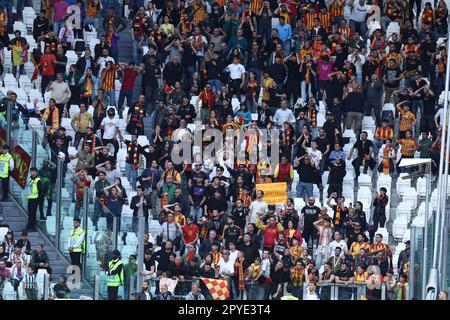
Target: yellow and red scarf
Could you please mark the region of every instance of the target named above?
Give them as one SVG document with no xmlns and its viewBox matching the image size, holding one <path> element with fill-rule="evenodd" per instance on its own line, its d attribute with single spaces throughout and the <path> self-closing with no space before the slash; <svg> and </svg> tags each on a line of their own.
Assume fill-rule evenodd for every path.
<svg viewBox="0 0 450 320">
<path fill-rule="evenodd" d="M 242 258 L 243 259 L 237 258 L 234 265 L 235 273 L 236 277 L 237 275 L 238 281 L 238 289 L 241 290 L 245 290 L 245 274 L 243 266 L 243 263 L 244 259 Z"/>
<path fill-rule="evenodd" d="M 59 110 L 56 106 L 52 111 L 50 107 L 47 107 L 45 110 L 43 115 L 42 118 L 45 122 L 51 117 L 51 124 L 50 133 L 52 133 L 53 134 L 55 130 L 59 129 L 60 125 L 59 120 L 60 119 L 59 114 Z"/>
<path fill-rule="evenodd" d="M 135 122 L 136 127 L 141 128 L 142 128 L 143 124 L 143 119 L 145 115 L 144 109 L 142 107 L 138 102 L 134 107 L 133 114 L 130 121 Z"/>
</svg>

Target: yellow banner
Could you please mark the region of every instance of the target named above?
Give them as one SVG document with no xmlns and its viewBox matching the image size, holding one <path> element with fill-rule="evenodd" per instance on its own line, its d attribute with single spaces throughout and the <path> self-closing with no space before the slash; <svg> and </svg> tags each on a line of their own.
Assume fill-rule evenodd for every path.
<svg viewBox="0 0 450 320">
<path fill-rule="evenodd" d="M 287 200 L 288 197 L 287 192 L 287 186 L 286 182 L 282 182 L 278 183 L 256 184 L 256 190 L 262 190 L 264 193 L 263 199 L 268 205 L 281 204 L 285 204 Z"/>
</svg>

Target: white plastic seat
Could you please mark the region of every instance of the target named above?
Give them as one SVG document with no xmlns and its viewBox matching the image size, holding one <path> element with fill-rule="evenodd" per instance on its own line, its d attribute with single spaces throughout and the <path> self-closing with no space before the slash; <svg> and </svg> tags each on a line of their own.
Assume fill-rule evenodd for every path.
<svg viewBox="0 0 450 320">
<path fill-rule="evenodd" d="M 358 185 L 359 187 L 363 187 L 366 186 L 370 188 L 372 185 L 372 183 L 371 176 L 368 174 L 361 173 L 358 178 Z"/>
<path fill-rule="evenodd" d="M 392 228 L 393 235 L 394 239 L 398 241 L 402 240 L 403 236 L 404 233 L 407 228 L 408 222 L 408 218 L 402 215 L 397 217 L 396 218 L 393 223 Z"/>
<path fill-rule="evenodd" d="M 417 209 L 418 201 L 417 196 L 418 198 L 417 192 L 415 188 L 410 187 L 405 189 L 403 197 L 403 201 L 412 203 L 413 210 Z"/>
<path fill-rule="evenodd" d="M 396 187 L 397 193 L 399 196 L 399 197 L 403 197 L 404 193 L 406 189 L 407 188 L 411 187 L 411 180 L 409 179 L 406 180 L 402 179 L 402 177 L 408 175 L 405 173 L 401 173 L 398 178 L 396 183 Z"/>
<path fill-rule="evenodd" d="M 6 281 L 4 282 L 3 295 L 3 300 L 16 300 L 16 294 L 14 290 L 14 288 L 10 281 Z"/>
<path fill-rule="evenodd" d="M 304 199 L 302 198 L 296 198 L 292 199 L 294 200 L 294 206 L 295 210 L 300 211 L 305 205 Z"/>
</svg>

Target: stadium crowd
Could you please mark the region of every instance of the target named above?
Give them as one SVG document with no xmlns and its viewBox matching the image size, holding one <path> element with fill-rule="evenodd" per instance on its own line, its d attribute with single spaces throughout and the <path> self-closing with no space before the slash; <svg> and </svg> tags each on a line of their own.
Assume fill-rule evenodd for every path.
<svg viewBox="0 0 450 320">
<path fill-rule="evenodd" d="M 73 161 L 76 174 L 72 177 L 75 207 L 74 224 L 78 228 L 84 188 L 95 190 L 95 211 L 91 218 L 96 229 L 105 207 L 119 219 L 125 205 L 133 211 L 132 232 L 137 232 L 139 210 L 147 217 L 142 291 L 137 291 L 134 298 L 167 300 L 179 295 L 191 300 L 208 299 L 208 291 L 193 280 L 202 278 L 230 280 L 230 299 L 279 299 L 289 297 L 311 300 L 331 298 L 331 284 L 340 284 L 339 299 L 349 299 L 357 293 L 352 283 L 367 286 L 367 299 L 380 299 L 383 285 L 389 300 L 406 300 L 409 275 L 409 241 L 395 262 L 386 236 L 376 230 L 387 227 L 386 209 L 391 195 L 384 186 L 373 193 L 369 207 L 342 196 L 346 176 L 351 175 L 350 183 L 357 183 L 359 175 L 389 175 L 395 179 L 402 170 L 397 164 L 404 158 L 433 158 L 433 175 L 439 163 L 440 137 L 443 115 L 438 102 L 445 85 L 447 46 L 448 12 L 445 0 L 421 5 L 421 1 L 382 0 L 268 0 L 128 0 L 45 0 L 31 30 L 38 47 L 31 51 L 22 32 L 13 29 L 14 20 L 22 20 L 21 9 L 33 1 L 18 1 L 14 14 L 11 9 L 13 1 L 0 1 L 0 41 L 3 51 L 11 50 L 11 72 L 17 77 L 23 73 L 28 54 L 36 69 L 31 79 L 40 81 L 42 96 L 52 92 L 43 109 L 38 107 L 38 98 L 24 106 L 16 101 L 18 95 L 11 89 L 0 105 L 0 115 L 6 120 L 7 100 L 14 102 L 13 122 L 38 118 L 45 127 L 47 144 L 55 156 L 63 152 L 66 166 Z M 24 232 L 17 242 L 9 231 L 0 247 L 0 275 L 3 282 L 23 283 L 28 299 L 36 299 L 34 274 L 43 267 L 51 274 L 50 261 L 42 255 L 42 246 L 33 252 Z M 204 159 L 197 149 L 192 158 L 177 164 L 171 157 L 179 142 L 191 141 L 195 133 L 212 128 L 225 133 L 236 130 L 252 132 L 279 130 L 279 137 L 248 134 L 245 141 L 245 161 L 232 160 L 224 149 L 220 157 Z M 31 177 L 42 179 L 36 183 L 39 202 L 31 210 L 27 231 L 36 229 L 36 212 L 39 206 L 40 221 L 50 215 L 57 159 L 52 157 L 40 169 L 32 168 Z M 136 254 L 123 263 L 116 249 L 105 269 L 113 279 L 108 285 L 108 298 L 117 299 L 116 283 L 129 285 L 126 279 L 136 273 Z M 257 184 L 286 182 L 287 202 L 270 206 Z M 279 139 L 280 164 L 273 165 L 260 153 L 254 162 L 249 156 L 257 145 L 271 149 L 275 139 Z M 171 293 L 165 285 L 150 293 L 151 278 L 177 278 L 177 286 Z M 120 44 L 128 31 L 132 57 L 120 62 Z M 83 33 L 97 30 L 100 41 L 92 51 L 83 40 Z M 74 24 L 66 9 L 72 5 L 80 6 L 81 22 Z M 65 297 L 69 291 L 62 276 L 54 295 Z M 152 244 L 149 225 L 155 219 L 162 225 Z M 79 53 L 78 61 L 70 66 L 66 54 L 71 49 Z M 74 136 L 61 126 L 63 118 L 70 118 Z M 366 117 L 373 118 L 374 130 L 365 129 Z M 128 195 L 121 182 L 126 178 L 132 187 Z M 147 135 L 148 145 L 138 144 L 138 137 Z M 119 161 L 125 161 L 125 175 L 120 170 Z M 82 239 L 71 244 L 72 249 L 82 244 Z M 69 147 L 75 147 L 78 153 L 69 155 Z M 112 220 L 109 215 L 107 229 L 112 231 Z M 125 131 L 119 129 L 121 122 L 126 122 Z M 3 183 L 4 198 L 9 182 Z M 71 256 L 78 264 L 81 255 Z M 79 107 L 75 113 L 69 110 L 75 105 Z"/>
</svg>

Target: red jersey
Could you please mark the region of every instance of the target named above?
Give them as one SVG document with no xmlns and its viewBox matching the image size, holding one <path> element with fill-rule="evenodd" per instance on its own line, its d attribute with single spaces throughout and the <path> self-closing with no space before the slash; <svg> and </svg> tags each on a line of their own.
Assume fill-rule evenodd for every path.
<svg viewBox="0 0 450 320">
<path fill-rule="evenodd" d="M 183 226 L 182 229 L 184 236 L 184 240 L 186 243 L 190 243 L 193 242 L 198 235 L 199 233 L 199 227 L 195 224 L 190 225 L 192 226 L 188 226 L 187 224 Z"/>
<path fill-rule="evenodd" d="M 123 80 L 121 89 L 125 91 L 132 91 L 134 87 L 136 77 L 138 76 L 138 72 L 134 70 L 130 69 L 125 69 L 123 77 Z"/>
<path fill-rule="evenodd" d="M 42 76 L 54 76 L 55 74 L 54 62 L 57 60 L 53 54 L 46 54 L 41 56 L 39 64 L 40 64 L 42 72 L 41 71 Z"/>
</svg>

